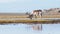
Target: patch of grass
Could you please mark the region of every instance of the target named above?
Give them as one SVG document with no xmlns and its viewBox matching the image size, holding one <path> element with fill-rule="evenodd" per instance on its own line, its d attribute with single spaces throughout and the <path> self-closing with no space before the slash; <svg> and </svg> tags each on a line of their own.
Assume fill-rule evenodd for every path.
<svg viewBox="0 0 60 34">
<path fill-rule="evenodd" d="M 54 22 L 50 20 L 0 20 L 0 23 L 36 23 L 34 24 L 39 23 L 45 23 Z"/>
</svg>

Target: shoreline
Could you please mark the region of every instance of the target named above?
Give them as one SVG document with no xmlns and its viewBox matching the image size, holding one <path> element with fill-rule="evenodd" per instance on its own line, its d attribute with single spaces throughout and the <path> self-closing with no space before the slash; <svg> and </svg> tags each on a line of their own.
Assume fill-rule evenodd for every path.
<svg viewBox="0 0 60 34">
<path fill-rule="evenodd" d="M 28 23 L 33 24 L 55 24 L 56 22 L 56 24 L 60 22 L 60 20 L 45 20 L 47 19 L 43 20 L 32 20 L 34 19 L 25 20 L 21 19 L 23 20 L 14 20 L 16 19 L 12 20 L 10 19 L 6 19 L 4 20 L 0 20 L 0 24 L 5 24 L 16 23 L 24 23 L 28 24 L 26 23 L 30 24 Z"/>
</svg>

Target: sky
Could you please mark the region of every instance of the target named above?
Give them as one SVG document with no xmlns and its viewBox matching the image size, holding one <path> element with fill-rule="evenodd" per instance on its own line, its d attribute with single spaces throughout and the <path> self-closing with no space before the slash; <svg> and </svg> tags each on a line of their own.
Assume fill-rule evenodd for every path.
<svg viewBox="0 0 60 34">
<path fill-rule="evenodd" d="M 0 0 L 0 13 L 19 13 L 32 12 L 34 10 L 38 10 L 39 9 L 43 10 L 43 9 L 56 8 L 60 8 L 60 0 Z"/>
<path fill-rule="evenodd" d="M 11 24 L 7 25 L 0 25 L 0 34 L 60 34 L 60 24 L 42 24 L 42 31 L 34 30 L 30 27 L 33 25 L 22 24 L 18 24 L 12 25 L 14 24 Z"/>
</svg>

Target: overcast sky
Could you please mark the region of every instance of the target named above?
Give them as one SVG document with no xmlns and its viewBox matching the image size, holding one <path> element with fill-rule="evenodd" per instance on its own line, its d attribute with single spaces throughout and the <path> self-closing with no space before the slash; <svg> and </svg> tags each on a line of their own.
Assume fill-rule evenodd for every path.
<svg viewBox="0 0 60 34">
<path fill-rule="evenodd" d="M 36 9 L 43 9 L 56 8 L 60 8 L 60 0 L 0 0 L 0 13 L 11 13 L 9 12 L 14 13 L 19 13 L 23 12 L 24 13 L 29 11 L 30 12 Z"/>
</svg>

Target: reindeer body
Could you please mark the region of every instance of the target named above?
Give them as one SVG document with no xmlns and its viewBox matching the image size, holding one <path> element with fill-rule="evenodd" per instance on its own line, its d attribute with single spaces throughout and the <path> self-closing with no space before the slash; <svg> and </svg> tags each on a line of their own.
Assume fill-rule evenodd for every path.
<svg viewBox="0 0 60 34">
<path fill-rule="evenodd" d="M 42 10 L 35 10 L 34 9 L 33 14 L 35 17 L 37 16 L 40 16 L 41 18 L 42 14 Z"/>
<path fill-rule="evenodd" d="M 40 16 L 41 18 L 42 14 L 42 10 L 34 10 L 29 16 L 30 19 L 35 18 L 37 18 L 37 16 Z"/>
</svg>

